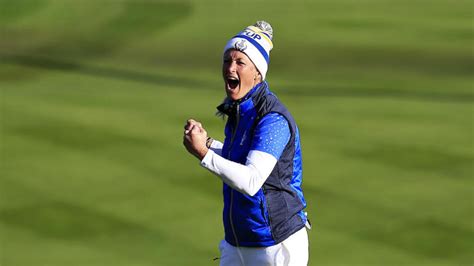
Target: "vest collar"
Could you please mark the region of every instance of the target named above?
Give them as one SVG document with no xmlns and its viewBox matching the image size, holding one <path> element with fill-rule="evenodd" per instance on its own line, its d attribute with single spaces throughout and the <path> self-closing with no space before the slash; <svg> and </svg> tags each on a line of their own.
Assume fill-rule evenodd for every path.
<svg viewBox="0 0 474 266">
<path fill-rule="evenodd" d="M 253 99 L 260 97 L 263 91 L 268 91 L 268 85 L 266 81 L 263 81 L 250 90 L 244 97 L 238 100 L 232 100 L 227 97 L 221 105 L 217 106 L 217 110 L 225 114 L 225 115 L 232 116 L 236 114 L 237 105 L 239 105 L 241 112 L 244 113 L 249 109 L 253 108 L 255 100 Z"/>
</svg>

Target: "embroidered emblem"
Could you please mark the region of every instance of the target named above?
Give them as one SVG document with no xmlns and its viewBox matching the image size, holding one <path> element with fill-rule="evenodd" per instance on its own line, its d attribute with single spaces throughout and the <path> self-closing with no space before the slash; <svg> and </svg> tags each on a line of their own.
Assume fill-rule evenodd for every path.
<svg viewBox="0 0 474 266">
<path fill-rule="evenodd" d="M 242 39 L 242 40 L 236 42 L 234 46 L 235 48 L 236 49 L 243 52 L 244 51 L 248 48 L 247 47 L 246 40 Z"/>
</svg>

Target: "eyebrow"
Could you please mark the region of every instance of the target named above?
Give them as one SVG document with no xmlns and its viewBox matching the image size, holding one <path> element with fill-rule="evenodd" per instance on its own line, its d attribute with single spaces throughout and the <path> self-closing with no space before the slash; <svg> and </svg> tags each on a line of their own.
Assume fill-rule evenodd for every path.
<svg viewBox="0 0 474 266">
<path fill-rule="evenodd" d="M 247 59 L 245 57 L 241 56 L 234 58 L 234 60 L 246 61 Z M 231 59 L 233 58 L 229 55 L 225 56 L 224 55 L 224 59 Z"/>
</svg>

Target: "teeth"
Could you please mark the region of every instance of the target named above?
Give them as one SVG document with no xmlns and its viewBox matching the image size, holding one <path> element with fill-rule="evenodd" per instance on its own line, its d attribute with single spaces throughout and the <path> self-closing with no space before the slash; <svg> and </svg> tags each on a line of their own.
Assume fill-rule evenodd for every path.
<svg viewBox="0 0 474 266">
<path fill-rule="evenodd" d="M 231 77 L 230 75 L 226 77 L 227 79 L 228 86 L 232 89 L 236 88 L 239 84 L 239 82 L 240 82 L 238 77 L 232 76 Z"/>
</svg>

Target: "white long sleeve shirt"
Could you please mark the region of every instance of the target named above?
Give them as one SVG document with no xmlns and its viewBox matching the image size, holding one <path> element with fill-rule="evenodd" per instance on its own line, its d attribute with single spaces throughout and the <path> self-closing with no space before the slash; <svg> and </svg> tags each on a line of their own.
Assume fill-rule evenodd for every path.
<svg viewBox="0 0 474 266">
<path fill-rule="evenodd" d="M 201 162 L 202 166 L 218 176 L 228 185 L 242 193 L 252 196 L 257 193 L 273 170 L 284 148 L 288 142 L 290 137 L 289 124 L 280 114 L 273 113 L 266 116 L 260 121 L 255 130 L 254 142 L 252 145 L 253 149 L 249 151 L 245 164 L 236 163 L 221 156 L 223 144 L 217 140 L 213 140 L 209 150 Z"/>
</svg>

